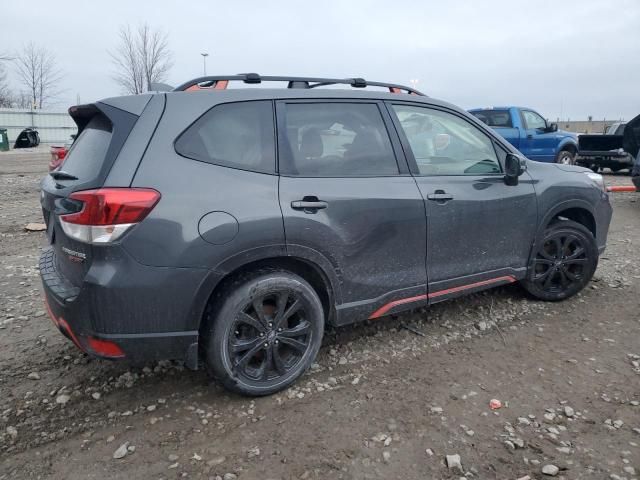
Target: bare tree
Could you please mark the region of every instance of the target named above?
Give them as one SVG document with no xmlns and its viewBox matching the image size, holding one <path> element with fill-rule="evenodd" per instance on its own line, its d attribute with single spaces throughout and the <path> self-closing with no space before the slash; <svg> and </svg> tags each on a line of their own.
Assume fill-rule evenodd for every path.
<svg viewBox="0 0 640 480">
<path fill-rule="evenodd" d="M 43 47 L 39 47 L 33 43 L 29 43 L 16 55 L 15 62 L 17 74 L 26 90 L 29 92 L 30 99 L 34 108 L 42 108 L 61 92 L 58 88 L 59 83 L 62 78 L 62 74 L 56 65 L 56 59 L 52 52 Z"/>
<path fill-rule="evenodd" d="M 0 61 L 0 107 L 10 107 L 12 103 L 12 98 L 11 91 L 8 84 L 7 77 L 7 72 L 3 64 Z"/>
<path fill-rule="evenodd" d="M 12 93 L 9 87 L 7 76 L 7 70 L 4 64 L 5 60 L 6 61 L 12 60 L 12 57 L 5 53 L 0 52 L 0 107 L 11 107 L 13 99 L 12 98 Z"/>
<path fill-rule="evenodd" d="M 129 25 L 121 26 L 119 33 L 120 43 L 116 50 L 110 53 L 113 63 L 116 68 L 114 79 L 123 89 L 127 93 L 135 94 L 142 93 L 151 89 L 151 84 L 165 81 L 168 73 L 173 64 L 172 55 L 168 45 L 168 34 L 161 30 L 154 30 L 147 23 L 139 25 L 134 31 Z"/>
</svg>

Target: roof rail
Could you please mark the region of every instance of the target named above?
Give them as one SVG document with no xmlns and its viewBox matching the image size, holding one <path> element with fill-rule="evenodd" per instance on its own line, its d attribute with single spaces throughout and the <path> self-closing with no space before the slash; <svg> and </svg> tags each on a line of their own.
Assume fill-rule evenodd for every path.
<svg viewBox="0 0 640 480">
<path fill-rule="evenodd" d="M 362 78 L 346 78 L 342 79 L 307 77 L 269 76 L 262 76 L 256 73 L 244 73 L 235 75 L 209 76 L 198 77 L 182 84 L 174 89 L 174 91 L 188 91 L 206 89 L 210 89 L 219 90 L 227 88 L 229 81 L 239 81 L 249 84 L 258 84 L 264 82 L 288 82 L 287 88 L 296 89 L 296 88 L 307 89 L 324 86 L 340 84 L 349 85 L 354 88 L 364 88 L 371 86 L 388 88 L 391 93 L 405 93 L 424 96 L 424 94 L 413 88 L 402 85 L 388 83 L 367 81 Z"/>
</svg>

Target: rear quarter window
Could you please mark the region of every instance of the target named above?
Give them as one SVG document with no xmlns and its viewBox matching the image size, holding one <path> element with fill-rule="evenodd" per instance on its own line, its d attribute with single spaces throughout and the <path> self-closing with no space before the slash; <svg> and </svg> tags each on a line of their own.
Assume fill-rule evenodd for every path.
<svg viewBox="0 0 640 480">
<path fill-rule="evenodd" d="M 73 144 L 62 165 L 61 170 L 77 177 L 82 182 L 93 180 L 99 173 L 105 160 L 112 137 L 112 124 L 105 116 L 98 114 L 93 117 L 82 131 Z"/>
<path fill-rule="evenodd" d="M 219 104 L 207 112 L 179 136 L 175 143 L 176 153 L 191 159 L 218 165 L 263 173 L 275 173 L 275 148 L 273 110 L 272 101 L 249 101 L 247 102 Z"/>
</svg>

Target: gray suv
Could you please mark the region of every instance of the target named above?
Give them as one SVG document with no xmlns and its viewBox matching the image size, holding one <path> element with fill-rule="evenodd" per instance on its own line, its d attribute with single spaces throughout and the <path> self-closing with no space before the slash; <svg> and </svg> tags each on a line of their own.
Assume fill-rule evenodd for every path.
<svg viewBox="0 0 640 480">
<path fill-rule="evenodd" d="M 353 79 L 266 77 L 245 75 L 197 78 L 169 92 L 112 98 L 69 109 L 80 133 L 61 168 L 43 179 L 41 200 L 49 245 L 42 253 L 40 268 L 48 308 L 55 325 L 83 351 L 97 357 L 138 361 L 175 358 L 194 369 L 201 363 L 227 388 L 248 395 L 266 395 L 288 387 L 310 366 L 319 350 L 326 324 L 341 325 L 380 317 L 492 287 L 518 282 L 532 295 L 543 300 L 561 300 L 579 292 L 592 277 L 605 244 L 612 211 L 601 176 L 583 168 L 526 161 L 508 142 L 465 111 L 404 86 Z M 280 88 L 226 88 L 230 82 L 250 84 L 280 82 Z"/>
</svg>

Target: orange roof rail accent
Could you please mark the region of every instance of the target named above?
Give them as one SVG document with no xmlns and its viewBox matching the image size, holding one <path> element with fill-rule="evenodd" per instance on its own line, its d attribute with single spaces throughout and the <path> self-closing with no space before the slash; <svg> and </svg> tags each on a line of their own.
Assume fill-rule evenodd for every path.
<svg viewBox="0 0 640 480">
<path fill-rule="evenodd" d="M 241 73 L 243 74 L 216 76 L 204 76 L 195 78 L 176 87 L 173 91 L 191 91 L 203 89 L 226 89 L 229 81 L 237 81 L 249 84 L 259 84 L 265 82 L 288 82 L 288 88 L 302 88 L 306 89 L 334 85 L 348 85 L 353 88 L 380 87 L 386 88 L 392 93 L 405 93 L 417 95 L 425 95 L 411 87 L 391 83 L 368 81 L 362 78 L 345 78 L 339 79 L 333 78 L 311 77 L 267 76 L 262 76 L 256 73 Z M 201 86 L 204 84 L 208 86 Z"/>
</svg>

